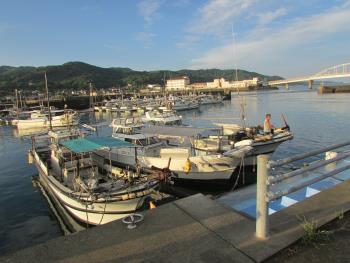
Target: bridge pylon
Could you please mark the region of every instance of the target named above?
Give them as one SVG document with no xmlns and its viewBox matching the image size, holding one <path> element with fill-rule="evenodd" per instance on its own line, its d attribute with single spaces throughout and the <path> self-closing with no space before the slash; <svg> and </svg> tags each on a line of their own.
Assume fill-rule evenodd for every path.
<svg viewBox="0 0 350 263">
<path fill-rule="evenodd" d="M 309 80 L 308 83 L 308 88 L 311 89 L 312 89 L 313 85 L 313 80 Z"/>
</svg>

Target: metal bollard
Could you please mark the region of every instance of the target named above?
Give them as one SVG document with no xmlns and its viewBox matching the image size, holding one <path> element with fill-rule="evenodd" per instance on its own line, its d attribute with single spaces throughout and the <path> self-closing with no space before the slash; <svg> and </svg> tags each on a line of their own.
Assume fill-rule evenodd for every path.
<svg viewBox="0 0 350 263">
<path fill-rule="evenodd" d="M 266 199 L 267 193 L 267 181 L 268 173 L 267 164 L 269 157 L 268 155 L 258 155 L 257 158 L 257 185 L 256 208 L 256 237 L 261 239 L 265 239 L 269 236 L 268 207 L 268 203 Z"/>
</svg>

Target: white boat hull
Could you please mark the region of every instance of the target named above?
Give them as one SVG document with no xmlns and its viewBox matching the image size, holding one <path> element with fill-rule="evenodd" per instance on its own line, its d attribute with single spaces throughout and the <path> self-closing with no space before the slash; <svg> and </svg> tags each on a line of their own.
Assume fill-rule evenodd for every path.
<svg viewBox="0 0 350 263">
<path fill-rule="evenodd" d="M 151 122 L 161 124 L 167 125 L 168 124 L 180 124 L 182 120 L 182 117 L 178 116 L 172 116 L 168 117 L 146 117 L 142 119 L 145 122 Z"/>
<path fill-rule="evenodd" d="M 253 149 L 252 153 L 247 156 L 244 161 L 244 165 L 247 166 L 253 166 L 257 165 L 257 161 L 256 159 L 258 155 L 263 154 L 273 154 L 276 150 L 280 144 L 284 142 L 293 138 L 292 134 L 285 136 L 280 137 L 282 138 L 277 138 L 271 141 L 261 142 L 254 142 L 252 146 L 254 148 Z"/>
<path fill-rule="evenodd" d="M 195 157 L 188 157 L 191 163 L 191 167 L 190 171 L 186 172 L 184 167 L 186 166 L 187 158 L 177 158 L 175 157 L 171 159 L 170 170 L 174 172 L 178 180 L 230 180 L 231 176 L 233 172 L 239 164 L 241 160 L 228 157 L 200 156 Z M 168 166 L 169 158 L 153 157 L 139 157 L 141 164 L 149 168 L 153 166 L 160 168 L 165 168 Z"/>
<path fill-rule="evenodd" d="M 172 110 L 178 111 L 185 110 L 195 109 L 199 108 L 199 103 L 195 102 L 175 102 L 172 107 Z"/>
<path fill-rule="evenodd" d="M 103 150 L 97 151 L 96 154 L 108 160 L 111 159 L 111 161 L 116 162 L 122 166 L 127 167 L 127 166 L 134 167 L 135 167 L 135 152 L 134 148 L 122 148 L 120 149 L 112 149 L 111 152 Z M 163 144 L 162 143 L 159 143 L 145 147 L 138 147 L 137 150 L 137 156 L 143 156 L 145 155 L 150 156 L 154 156 L 158 155 L 161 148 Z"/>
<path fill-rule="evenodd" d="M 73 192 L 69 189 L 61 185 L 54 177 L 47 174 L 47 169 L 40 159 L 38 155 L 34 152 L 34 160 L 39 172 L 39 178 L 46 191 L 57 199 L 67 212 L 78 221 L 92 225 L 96 225 L 105 224 L 124 217 L 134 212 L 143 204 L 144 200 L 148 193 L 144 190 L 144 195 L 137 194 L 131 198 L 125 198 L 125 200 L 112 200 L 100 198 L 94 200 L 90 197 L 82 197 L 78 198 L 74 196 Z M 128 195 L 126 192 L 123 196 Z"/>
<path fill-rule="evenodd" d="M 41 118 L 39 119 L 19 120 L 16 121 L 16 125 L 18 129 L 40 128 L 46 128 L 50 126 L 50 122 L 45 118 Z M 78 120 L 75 118 L 68 118 L 68 119 L 63 116 L 56 116 L 58 117 L 53 117 L 51 123 L 52 127 L 56 127 L 73 126 L 78 125 Z"/>
</svg>

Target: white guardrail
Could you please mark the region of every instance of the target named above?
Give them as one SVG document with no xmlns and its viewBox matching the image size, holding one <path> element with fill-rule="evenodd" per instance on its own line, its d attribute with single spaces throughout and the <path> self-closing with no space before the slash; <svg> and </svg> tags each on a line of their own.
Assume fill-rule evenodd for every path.
<svg viewBox="0 0 350 263">
<path fill-rule="evenodd" d="M 333 169 L 333 170 L 309 179 L 310 180 L 303 180 L 299 183 L 297 183 L 291 187 L 274 192 L 269 189 L 271 185 L 276 184 L 298 175 L 303 175 L 307 177 L 311 174 L 307 173 L 318 169 L 327 165 L 350 157 L 350 152 L 340 153 L 332 159 L 317 161 L 297 170 L 273 176 L 269 175 L 269 171 L 274 168 L 282 166 L 296 161 L 305 159 L 326 152 L 350 145 L 350 141 L 326 147 L 321 149 L 275 161 L 269 161 L 269 155 L 259 155 L 257 158 L 257 184 L 256 207 L 256 236 L 259 238 L 264 239 L 269 236 L 269 202 L 270 202 L 288 194 L 299 190 L 305 187 L 329 177 L 333 176 L 346 170 L 350 169 L 350 163 L 341 167 Z"/>
</svg>

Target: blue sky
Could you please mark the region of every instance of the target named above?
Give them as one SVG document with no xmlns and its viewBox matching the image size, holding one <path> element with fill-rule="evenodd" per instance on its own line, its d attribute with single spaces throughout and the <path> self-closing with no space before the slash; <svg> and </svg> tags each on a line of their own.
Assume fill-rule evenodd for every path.
<svg viewBox="0 0 350 263">
<path fill-rule="evenodd" d="M 329 66 L 350 62 L 350 0 L 345 0 L 221 0 L 142 0 L 69 0 L 0 0 L 0 65 L 32 65 L 36 66 L 61 64 L 70 61 L 80 61 L 104 67 L 128 67 L 139 70 L 198 68 L 241 68 L 262 73 L 287 77 L 315 73 Z"/>
</svg>

